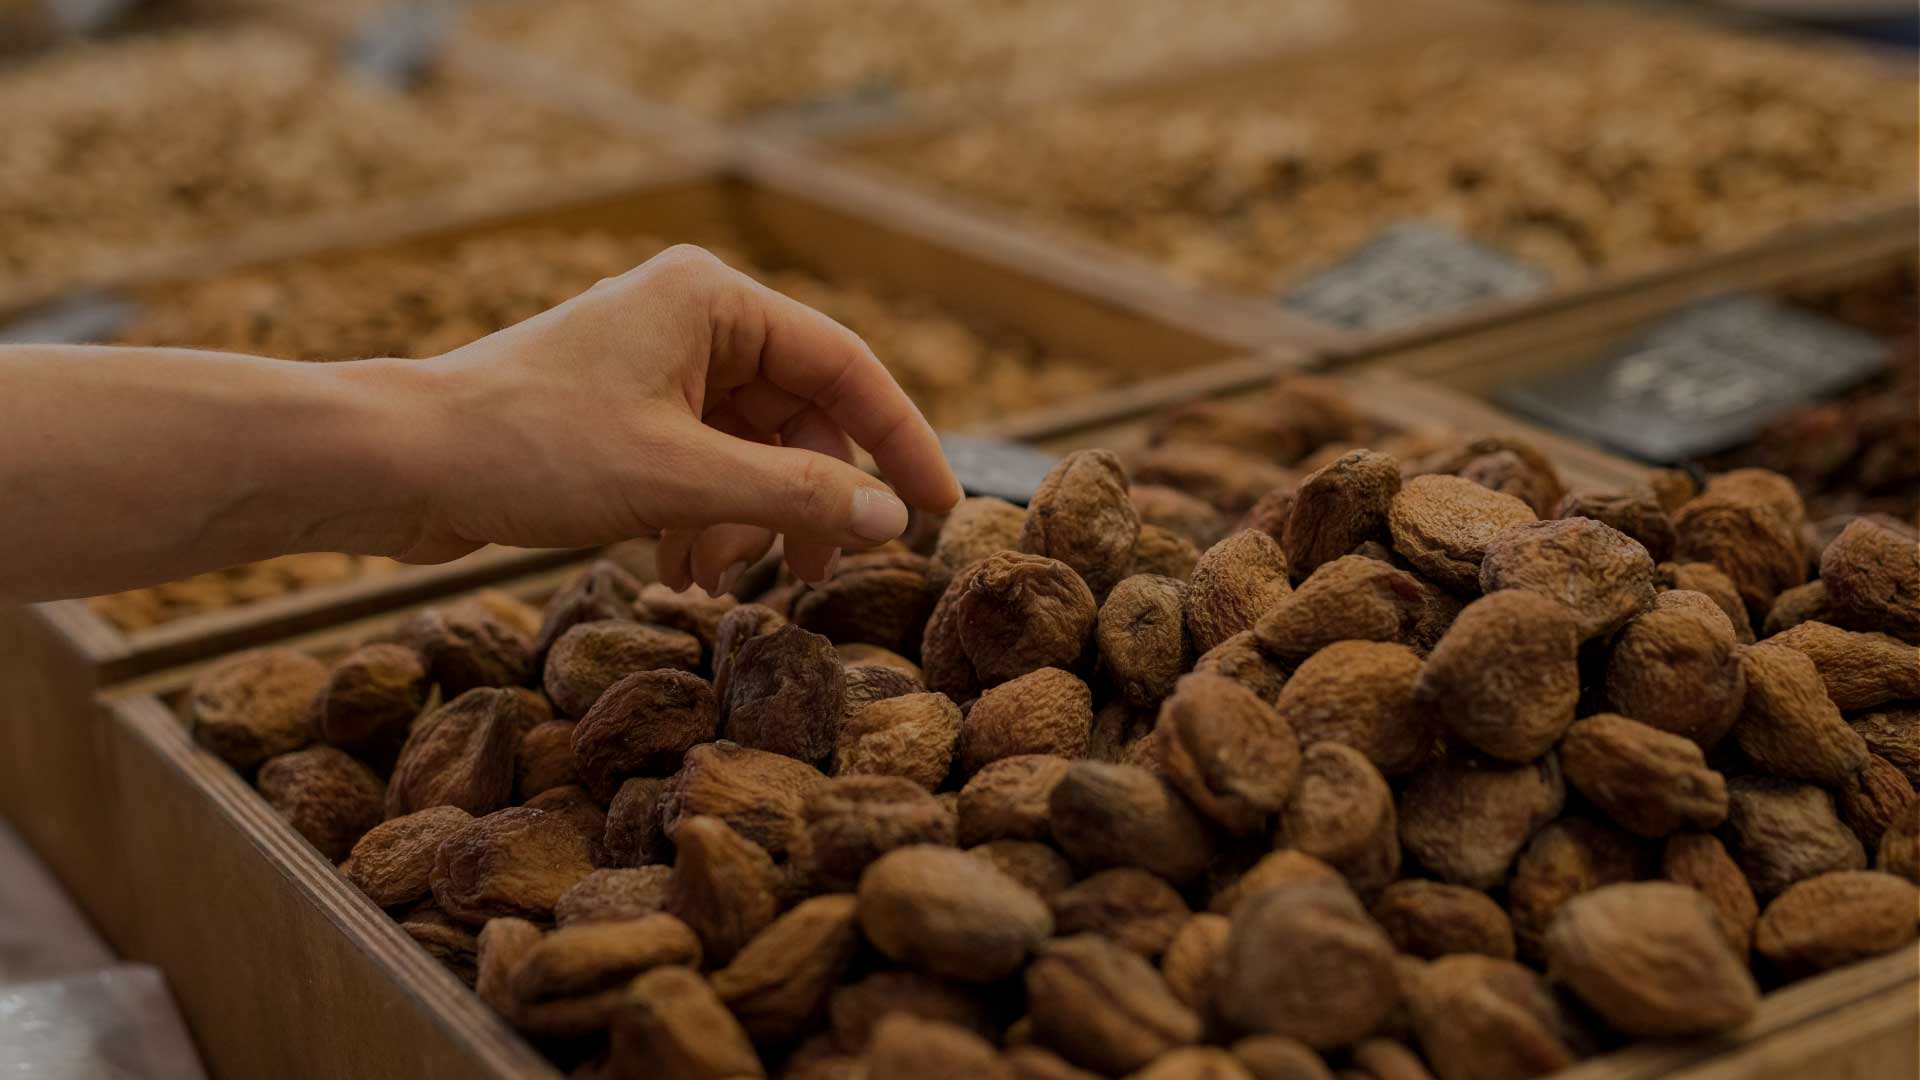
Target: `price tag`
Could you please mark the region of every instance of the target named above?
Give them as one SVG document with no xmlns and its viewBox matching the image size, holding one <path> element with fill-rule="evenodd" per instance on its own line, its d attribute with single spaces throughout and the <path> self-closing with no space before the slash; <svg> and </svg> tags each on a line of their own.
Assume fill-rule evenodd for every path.
<svg viewBox="0 0 1920 1080">
<path fill-rule="evenodd" d="M 349 65 L 372 77 L 401 90 L 415 89 L 426 79 L 441 51 L 448 29 L 444 15 L 437 4 L 393 4 L 348 46 L 347 61 Z"/>
<path fill-rule="evenodd" d="M 1733 296 L 1703 303 L 1662 322 L 1623 350 L 1584 368 L 1505 390 L 1499 395 L 1504 404 L 1559 428 L 1646 460 L 1666 463 L 1682 461 L 1731 447 L 1752 438 L 1768 420 L 1792 406 L 1837 392 L 1874 375 L 1886 362 L 1885 344 L 1855 328 L 1759 297 Z"/>
<path fill-rule="evenodd" d="M 939 437 L 948 461 L 967 495 L 997 497 L 1019 505 L 1025 505 L 1057 462 L 1056 458 L 1025 444 L 980 437 L 943 433 Z"/>
<path fill-rule="evenodd" d="M 1317 320 L 1357 330 L 1388 331 L 1492 301 L 1521 297 L 1546 289 L 1550 279 L 1543 271 L 1473 242 L 1451 230 L 1422 222 L 1391 226 L 1336 265 L 1292 288 L 1282 298 L 1282 304 Z"/>
<path fill-rule="evenodd" d="M 135 307 L 130 301 L 107 294 L 80 294 L 28 312 L 0 327 L 0 344 L 82 344 L 97 343 L 108 339 L 134 315 Z"/>
</svg>

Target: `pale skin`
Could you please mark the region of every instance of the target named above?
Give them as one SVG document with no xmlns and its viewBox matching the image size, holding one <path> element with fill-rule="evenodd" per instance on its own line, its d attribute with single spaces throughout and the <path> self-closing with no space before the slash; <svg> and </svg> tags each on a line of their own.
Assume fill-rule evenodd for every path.
<svg viewBox="0 0 1920 1080">
<path fill-rule="evenodd" d="M 0 601 L 31 601 L 121 590 L 287 553 L 328 550 L 440 563 L 492 543 L 526 547 L 586 547 L 657 534 L 660 578 L 669 586 L 723 592 L 782 535 L 787 563 L 806 581 L 826 578 L 840 550 L 871 547 L 901 534 L 911 506 L 942 513 L 962 494 L 925 419 L 859 338 L 832 320 L 729 269 L 700 249 L 676 248 L 541 315 L 435 358 L 311 364 L 190 350 L 0 345 Z M 855 444 L 872 454 L 880 479 L 850 464 Z"/>
</svg>

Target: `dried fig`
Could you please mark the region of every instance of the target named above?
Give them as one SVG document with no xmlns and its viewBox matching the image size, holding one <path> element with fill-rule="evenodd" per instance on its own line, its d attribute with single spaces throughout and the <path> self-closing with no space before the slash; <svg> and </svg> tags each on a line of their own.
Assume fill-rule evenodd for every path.
<svg viewBox="0 0 1920 1080">
<path fill-rule="evenodd" d="M 1279 818 L 1274 836 L 1276 845 L 1316 857 L 1339 871 L 1358 894 L 1371 897 L 1397 876 L 1401 857 L 1392 793 L 1386 781 L 1361 752 L 1339 743 L 1322 742 L 1309 745 L 1301 758 L 1299 779 Z"/>
<path fill-rule="evenodd" d="M 725 701 L 730 684 L 733 664 L 740 646 L 747 640 L 772 632 L 789 624 L 786 616 L 763 604 L 747 603 L 729 609 L 718 624 L 713 652 L 714 688 L 717 701 Z"/>
<path fill-rule="evenodd" d="M 802 806 L 806 792 L 826 779 L 817 769 L 786 756 L 743 747 L 724 741 L 693 748 L 685 755 L 681 769 L 668 780 L 659 797 L 659 821 L 669 838 L 677 831 L 681 819 L 698 815 L 715 816 L 777 859 L 783 858 L 800 827 Z"/>
<path fill-rule="evenodd" d="M 888 851 L 913 844 L 952 845 L 955 841 L 955 823 L 936 799 L 915 781 L 891 776 L 852 776 L 828 781 L 808 791 L 802 806 L 803 831 L 798 861 L 810 892 L 852 892 L 866 867 Z"/>
<path fill-rule="evenodd" d="M 653 865 L 644 867 L 598 869 L 587 875 L 562 894 L 555 905 L 555 921 L 562 927 L 586 923 L 626 921 L 665 911 L 673 872 L 669 866 Z"/>
<path fill-rule="evenodd" d="M 1828 696 L 1816 665 L 1803 652 L 1768 642 L 1746 648 L 1741 659 L 1747 687 L 1742 710 L 1732 732 L 1735 743 L 1757 769 L 1771 775 L 1834 786 L 1843 785 L 1867 763 L 1868 747 L 1860 735 L 1848 726 Z"/>
<path fill-rule="evenodd" d="M 1025 510 L 1001 499 L 976 497 L 964 499 L 953 508 L 941 528 L 927 571 L 927 587 L 937 597 L 965 569 L 995 553 L 1017 549 L 1025 518 Z"/>
<path fill-rule="evenodd" d="M 1656 607 L 1630 621 L 1615 640 L 1607 662 L 1605 681 L 1608 700 L 1621 712 L 1655 728 L 1688 739 L 1704 750 L 1714 747 L 1738 719 L 1747 691 L 1745 670 L 1730 627 L 1694 610 Z M 1660 596 L 1698 595 L 1667 592 Z"/>
<path fill-rule="evenodd" d="M 1902 772 L 1916 787 L 1920 787 L 1920 705 L 1906 705 L 1876 711 L 1857 718 L 1850 726 L 1860 735 L 1872 754 L 1882 757 Z"/>
<path fill-rule="evenodd" d="M 1781 517 L 1775 509 L 1739 494 L 1709 492 L 1685 504 L 1673 515 L 1677 539 L 1675 558 L 1684 562 L 1710 562 L 1724 572 L 1733 583 L 1752 618 L 1763 616 L 1779 593 L 1806 581 L 1806 562 L 1797 537 L 1795 524 Z"/>
<path fill-rule="evenodd" d="M 1037 754 L 1005 757 L 985 765 L 961 790 L 959 802 L 959 842 L 968 847 L 994 840 L 1047 840 L 1051 835 L 1050 801 L 1054 790 L 1066 774 L 1071 763 L 1063 757 Z"/>
<path fill-rule="evenodd" d="M 1399 465 L 1391 456 L 1368 450 L 1354 450 L 1303 478 L 1296 489 L 1294 503 L 1285 528 L 1283 545 L 1292 573 L 1304 578 L 1326 563 L 1343 556 L 1364 540 L 1388 540 L 1388 510 L 1402 486 Z"/>
<path fill-rule="evenodd" d="M 702 647 L 693 635 L 663 627 L 615 620 L 581 623 L 562 634 L 549 651 L 542 683 L 557 711 L 570 718 L 583 718 L 606 689 L 631 674 L 671 668 L 691 673 L 699 667 Z"/>
<path fill-rule="evenodd" d="M 1271 705 L 1277 703 L 1287 677 L 1287 673 L 1261 651 L 1251 630 L 1235 634 L 1199 657 L 1194 666 L 1194 672 L 1220 675 L 1234 680 Z"/>
<path fill-rule="evenodd" d="M 309 717 L 316 737 L 380 768 L 389 768 L 405 740 L 409 727 L 425 705 L 429 684 L 425 659 L 410 649 L 390 643 L 374 643 L 355 650 L 334 663 L 312 701 Z"/>
<path fill-rule="evenodd" d="M 1735 776 L 1728 781 L 1729 815 L 1724 835 L 1728 848 L 1757 896 L 1763 900 L 1778 894 L 1793 883 L 1830 871 L 1866 869 L 1866 853 L 1858 838 L 1838 819 L 1831 794 L 1815 786 L 1765 776 Z"/>
<path fill-rule="evenodd" d="M 1829 599 L 1843 625 L 1855 628 L 1884 631 L 1911 643 L 1920 643 L 1920 546 L 1911 538 L 1870 518 L 1855 518 L 1820 555 L 1820 578 L 1826 585 Z"/>
<path fill-rule="evenodd" d="M 454 805 L 474 815 L 488 814 L 507 805 L 514 791 L 516 750 L 523 732 L 533 726 L 526 701 L 511 690 L 482 687 L 470 690 L 422 716 L 413 726 L 387 786 L 385 810 L 389 818 L 438 805 Z"/>
<path fill-rule="evenodd" d="M 1689 590 L 1708 596 L 1724 612 L 1733 628 L 1736 641 L 1749 645 L 1756 639 L 1746 605 L 1733 581 L 1716 566 L 1703 562 L 1662 563 L 1655 569 L 1658 587 L 1669 590 Z"/>
<path fill-rule="evenodd" d="M 1328 645 L 1341 640 L 1389 641 L 1413 645 L 1418 641 L 1420 623 L 1428 616 L 1433 590 L 1410 574 L 1365 556 L 1347 555 L 1324 564 L 1295 590 L 1280 597 L 1259 619 L 1253 629 L 1261 649 L 1284 664 L 1298 664 Z"/>
<path fill-rule="evenodd" d="M 729 739 L 743 746 L 781 754 L 815 765 L 825 761 L 834 749 L 844 694 L 844 672 L 830 640 L 790 624 L 742 642 L 732 657 L 727 697 L 720 702 L 722 727 Z"/>
<path fill-rule="evenodd" d="M 444 695 L 450 699 L 475 688 L 523 686 L 534 668 L 532 642 L 527 635 L 480 604 L 460 603 L 425 610 L 400 624 L 393 632 L 393 640 L 419 653 Z"/>
<path fill-rule="evenodd" d="M 1902 773 L 1884 758 L 1870 753 L 1867 766 L 1854 776 L 1848 784 L 1834 791 L 1838 810 L 1842 819 L 1870 851 L 1877 849 L 1888 826 L 1916 797 L 1915 789 Z"/>
<path fill-rule="evenodd" d="M 672 833 L 677 855 L 667 897 L 666 911 L 688 924 L 698 936 L 708 961 L 724 966 L 751 939 L 773 921 L 781 906 L 779 897 L 785 886 L 768 853 L 715 817 L 695 816 L 682 819 Z"/>
<path fill-rule="evenodd" d="M 347 879 L 381 907 L 392 907 L 412 903 L 428 895 L 436 853 L 444 840 L 473 820 L 472 815 L 454 806 L 439 806 L 383 821 L 369 829 L 352 847 L 350 859 L 343 871 Z"/>
<path fill-rule="evenodd" d="M 534 655 L 543 659 L 552 646 L 565 632 L 582 623 L 607 620 L 636 621 L 635 604 L 641 592 L 641 583 L 618 564 L 601 558 L 548 599 L 533 646 Z"/>
<path fill-rule="evenodd" d="M 1212 650 L 1233 636 L 1251 629 L 1260 617 L 1291 589 L 1288 561 L 1281 545 L 1263 531 L 1242 530 L 1218 542 L 1206 551 L 1194 568 L 1187 594 L 1185 620 L 1194 649 L 1200 652 Z"/>
<path fill-rule="evenodd" d="M 793 624 L 837 642 L 866 642 L 896 651 L 917 648 L 923 628 L 937 595 L 928 588 L 926 559 L 916 556 L 886 552 L 843 557 L 828 581 L 801 591 L 794 599 L 791 615 Z"/>
</svg>

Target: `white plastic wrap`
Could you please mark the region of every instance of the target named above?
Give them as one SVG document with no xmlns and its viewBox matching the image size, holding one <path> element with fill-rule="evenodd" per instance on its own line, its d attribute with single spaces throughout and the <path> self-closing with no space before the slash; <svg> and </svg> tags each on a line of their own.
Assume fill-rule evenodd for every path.
<svg viewBox="0 0 1920 1080">
<path fill-rule="evenodd" d="M 104 968 L 116 963 L 114 955 L 92 929 L 49 872 L 6 822 L 0 819 L 0 986 L 12 983 L 44 980 Z"/>
<path fill-rule="evenodd" d="M 122 965 L 91 973 L 0 988 L 0 1080 L 205 1080 L 204 1073 L 158 969 L 143 965 Z"/>
</svg>

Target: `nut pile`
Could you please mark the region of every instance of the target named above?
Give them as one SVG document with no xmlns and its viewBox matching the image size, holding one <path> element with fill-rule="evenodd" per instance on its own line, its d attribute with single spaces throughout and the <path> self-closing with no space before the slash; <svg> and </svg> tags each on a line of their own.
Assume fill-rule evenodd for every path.
<svg viewBox="0 0 1920 1080">
<path fill-rule="evenodd" d="M 516 101 L 508 94 L 437 79 L 405 94 L 342 66 L 315 43 L 270 27 L 241 27 L 182 31 L 62 50 L 0 73 L 0 216 L 0 289 L 45 288 L 94 279 L 132 258 L 182 252 L 228 238 L 235 230 L 429 195 L 480 199 L 564 172 L 645 162 L 653 152 L 580 121 Z"/>
<path fill-rule="evenodd" d="M 238 655 L 208 670 L 186 702 L 200 743 L 255 778 L 266 799 L 410 933 L 577 1077 L 998 1078 L 1436 1076 L 1444 1080 L 1539 1076 L 1632 1039 L 1727 1032 L 1753 1015 L 1761 989 L 1913 944 L 1920 912 L 1920 559 L 1914 535 L 1863 517 L 1816 553 L 1801 547 L 1793 485 L 1757 469 L 1723 474 L 1697 492 L 1665 473 L 1635 491 L 1566 493 L 1539 454 L 1514 439 L 1483 439 L 1406 458 L 1338 445 L 1353 430 L 1322 408 L 1259 410 L 1269 460 L 1316 466 L 1252 498 L 1194 497 L 1147 479 L 1153 456 L 1219 450 L 1168 425 L 1132 474 L 1106 450 L 1064 458 L 1027 507 L 967 499 L 924 544 L 851 555 L 814 588 L 761 575 L 752 602 L 671 593 L 599 563 L 536 609 L 490 594 L 418 614 L 329 664 L 284 648 Z"/>
<path fill-rule="evenodd" d="M 1348 24 L 1347 4 L 1324 0 L 1205 0 L 1173 7 L 1148 0 L 989 0 L 961 5 L 935 0 L 727 0 L 693 5 L 667 0 L 563 0 L 559 3 L 494 5 L 472 15 L 479 34 L 630 86 L 651 97 L 713 118 L 738 119 L 772 112 L 902 96 L 929 101 L 982 98 L 1021 99 L 1236 53 L 1264 42 L 1294 45 L 1331 37 Z M 778 49 L 779 63 L 767 63 L 769 49 Z"/>
<path fill-rule="evenodd" d="M 1203 83 L 1178 96 L 1069 104 L 877 152 L 886 166 L 1154 259 L 1182 279 L 1259 292 L 1285 287 L 1337 262 L 1392 225 L 1415 219 L 1451 227 L 1565 280 L 1741 243 L 1765 231 L 1829 215 L 1852 202 L 1911 194 L 1916 117 L 1900 73 L 1814 47 L 1703 33 L 1596 34 L 1572 28 L 1556 34 L 1499 30 L 1443 35 L 1418 46 L 1330 58 L 1307 70 L 1296 64 L 1264 89 L 1227 81 L 1210 94 Z"/>
</svg>

